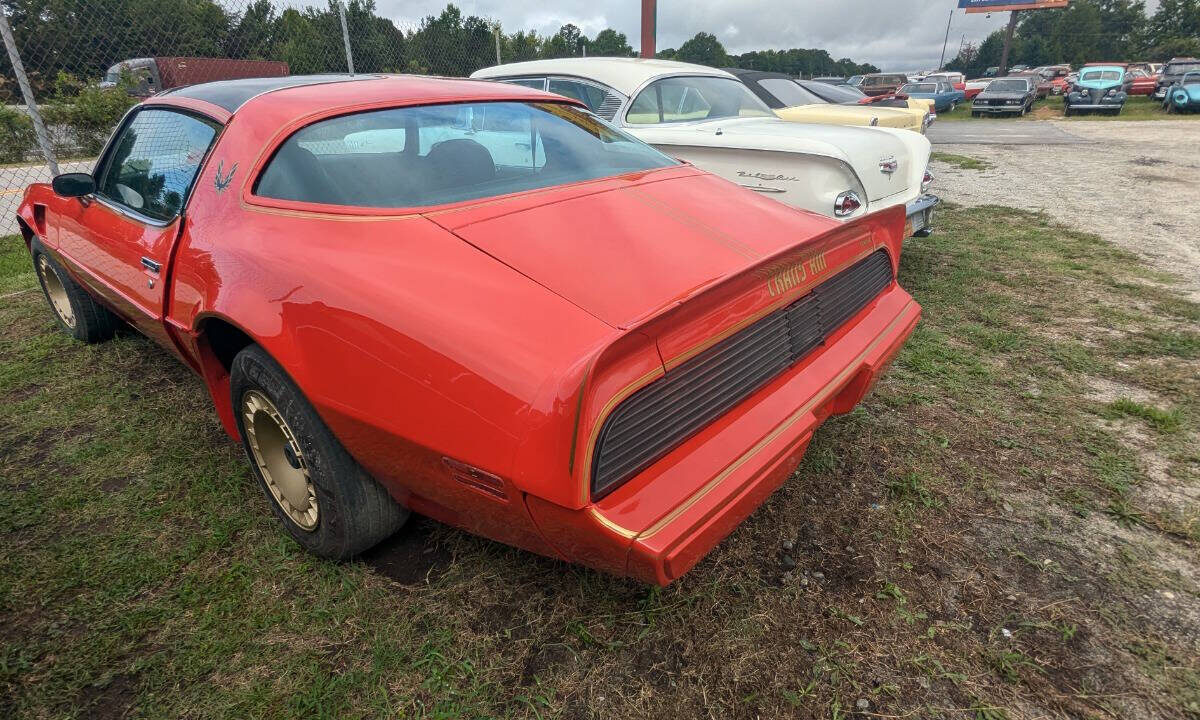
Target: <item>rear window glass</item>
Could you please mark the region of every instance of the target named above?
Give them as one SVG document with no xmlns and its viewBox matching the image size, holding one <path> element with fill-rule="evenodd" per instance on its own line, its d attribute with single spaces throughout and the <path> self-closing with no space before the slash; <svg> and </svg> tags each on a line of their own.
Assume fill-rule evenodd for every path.
<svg viewBox="0 0 1200 720">
<path fill-rule="evenodd" d="M 930 94 L 938 92 L 938 85 L 935 83 L 911 83 L 903 86 L 901 89 L 902 92 L 910 94 L 915 93 L 921 93 Z"/>
<path fill-rule="evenodd" d="M 781 78 L 769 78 L 758 81 L 760 85 L 786 106 L 796 106 L 818 104 L 826 104 L 825 100 L 812 93 L 792 80 Z"/>
<path fill-rule="evenodd" d="M 255 193 L 264 197 L 348 206 L 395 208 L 420 207 L 481 198 L 670 166 L 677 162 L 576 107 L 555 103 L 494 102 L 410 107 L 358 113 L 321 121 L 297 131 L 280 147 L 256 182 Z"/>
<path fill-rule="evenodd" d="M 651 124 L 707 120 L 730 117 L 761 116 L 773 116 L 771 110 L 741 82 L 731 78 L 707 76 L 681 76 L 661 79 L 653 82 L 637 95 L 626 114 L 626 121 L 631 124 Z"/>
</svg>

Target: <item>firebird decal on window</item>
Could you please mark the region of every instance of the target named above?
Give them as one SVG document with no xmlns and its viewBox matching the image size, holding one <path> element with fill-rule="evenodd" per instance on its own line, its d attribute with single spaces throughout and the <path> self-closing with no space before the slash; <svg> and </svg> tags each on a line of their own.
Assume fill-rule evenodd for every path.
<svg viewBox="0 0 1200 720">
<path fill-rule="evenodd" d="M 231 183 L 238 166 L 236 161 L 231 167 L 227 175 L 223 175 L 223 160 L 218 165 L 214 179 L 214 185 L 218 194 L 222 193 Z"/>
</svg>

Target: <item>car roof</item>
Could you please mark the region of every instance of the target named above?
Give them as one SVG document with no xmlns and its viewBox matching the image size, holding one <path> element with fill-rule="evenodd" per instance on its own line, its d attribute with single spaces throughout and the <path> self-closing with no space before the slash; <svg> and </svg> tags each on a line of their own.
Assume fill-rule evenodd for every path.
<svg viewBox="0 0 1200 720">
<path fill-rule="evenodd" d="M 288 78 L 262 78 L 257 92 L 250 94 L 251 86 L 242 80 L 221 81 L 193 86 L 191 91 L 160 93 L 147 100 L 146 104 L 194 107 L 197 100 L 211 107 L 215 105 L 231 113 L 241 110 L 256 121 L 284 123 L 301 117 L 345 109 L 350 110 L 367 106 L 399 106 L 448 102 L 492 101 L 561 102 L 582 105 L 578 101 L 521 86 L 463 79 L 412 75 L 329 75 L 291 76 L 292 83 L 266 82 L 284 80 Z"/>
<path fill-rule="evenodd" d="M 479 79 L 512 78 L 527 75 L 560 75 L 575 76 L 600 82 L 627 96 L 632 95 L 641 85 L 658 76 L 676 74 L 702 75 L 737 79 L 731 74 L 716 68 L 668 60 L 610 57 L 588 57 L 584 58 L 566 58 L 530 61 L 494 66 L 477 71 L 470 76 Z"/>
<path fill-rule="evenodd" d="M 167 90 L 155 97 L 166 97 L 171 96 L 198 100 L 222 107 L 231 113 L 235 112 L 250 99 L 258 95 L 287 88 L 338 82 L 357 81 L 381 77 L 376 75 L 324 74 L 320 75 L 302 75 L 254 78 L 216 81 L 184 86 Z"/>
<path fill-rule="evenodd" d="M 770 71 L 751 70 L 736 68 L 724 68 L 722 69 L 740 78 L 748 78 L 753 80 L 770 79 L 781 79 L 794 80 L 794 77 L 785 73 Z"/>
</svg>

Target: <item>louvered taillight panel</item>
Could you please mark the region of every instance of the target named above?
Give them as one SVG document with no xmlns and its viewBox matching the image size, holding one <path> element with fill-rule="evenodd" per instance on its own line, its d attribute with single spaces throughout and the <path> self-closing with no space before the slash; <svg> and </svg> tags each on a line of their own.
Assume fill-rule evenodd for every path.
<svg viewBox="0 0 1200 720">
<path fill-rule="evenodd" d="M 593 456 L 592 497 L 597 500 L 657 460 L 803 358 L 886 288 L 893 280 L 891 261 L 881 249 L 821 284 L 800 299 L 764 317 L 695 356 L 621 402 L 603 424 Z"/>
</svg>

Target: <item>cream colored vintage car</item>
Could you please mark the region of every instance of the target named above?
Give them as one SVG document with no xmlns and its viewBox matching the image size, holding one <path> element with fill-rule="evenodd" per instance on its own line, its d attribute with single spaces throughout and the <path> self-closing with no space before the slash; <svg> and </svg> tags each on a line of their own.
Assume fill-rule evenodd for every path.
<svg viewBox="0 0 1200 720">
<path fill-rule="evenodd" d="M 882 98 L 876 102 L 855 88 L 845 88 L 812 81 L 798 80 L 784 73 L 726 68 L 780 117 L 791 122 L 799 122 L 900 128 L 923 133 L 935 116 L 925 106 L 918 109 L 909 108 L 898 100 L 894 104 Z"/>
<path fill-rule="evenodd" d="M 928 236 L 938 198 L 925 192 L 933 178 L 928 169 L 931 147 L 929 141 L 917 132 L 881 127 L 855 127 L 787 122 L 779 117 L 730 73 L 709 67 L 663 60 L 624 58 L 565 58 L 500 65 L 477 71 L 471 77 L 519 84 L 579 99 L 597 114 L 621 129 L 668 154 L 784 203 L 845 221 L 897 205 L 905 207 L 912 234 Z"/>
</svg>

